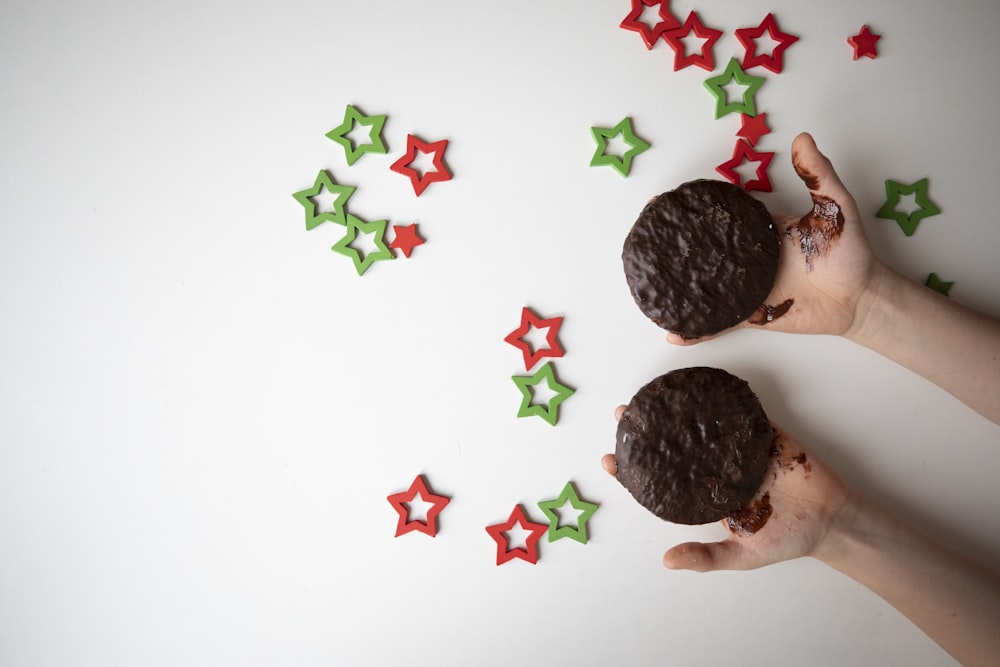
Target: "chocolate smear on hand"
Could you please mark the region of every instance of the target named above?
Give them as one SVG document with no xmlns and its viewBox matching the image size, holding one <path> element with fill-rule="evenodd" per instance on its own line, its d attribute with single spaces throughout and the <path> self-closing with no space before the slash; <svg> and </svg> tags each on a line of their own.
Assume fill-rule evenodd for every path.
<svg viewBox="0 0 1000 667">
<path fill-rule="evenodd" d="M 790 298 L 775 306 L 764 304 L 749 318 L 749 323 L 762 326 L 774 321 L 787 313 L 795 301 Z"/>
<path fill-rule="evenodd" d="M 844 226 L 844 218 L 839 205 L 832 199 L 817 195 L 813 195 L 814 208 L 794 224 L 789 227 L 785 234 L 788 238 L 794 238 L 798 241 L 806 262 L 807 270 L 811 272 L 815 258 L 825 256 L 835 241 L 839 238 Z"/>
<path fill-rule="evenodd" d="M 765 492 L 759 500 L 754 500 L 744 507 L 728 516 L 727 521 L 730 530 L 742 537 L 750 537 L 763 528 L 773 512 L 769 494 Z"/>
</svg>

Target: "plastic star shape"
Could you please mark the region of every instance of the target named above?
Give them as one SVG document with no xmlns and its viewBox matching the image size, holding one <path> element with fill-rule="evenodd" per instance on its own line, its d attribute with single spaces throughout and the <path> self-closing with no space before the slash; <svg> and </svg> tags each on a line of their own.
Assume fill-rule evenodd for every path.
<svg viewBox="0 0 1000 667">
<path fill-rule="evenodd" d="M 931 272 L 925 282 L 925 286 L 945 296 L 948 296 L 950 290 L 955 283 L 952 281 L 944 281 L 939 278 L 936 273 Z"/>
<path fill-rule="evenodd" d="M 410 257 L 413 250 L 416 246 L 424 244 L 425 240 L 419 236 L 416 222 L 409 225 L 393 225 L 394 237 L 387 247 L 400 250 L 406 258 Z"/>
<path fill-rule="evenodd" d="M 717 166 L 716 170 L 734 184 L 742 187 L 747 191 L 757 190 L 765 192 L 772 192 L 772 185 L 766 171 L 774 156 L 774 152 L 756 152 L 746 141 L 738 140 L 733 156 L 730 160 Z M 741 178 L 735 169 L 745 162 L 757 162 L 756 179 L 741 183 Z"/>
<path fill-rule="evenodd" d="M 581 500 L 572 482 L 568 482 L 556 499 L 539 502 L 539 507 L 550 522 L 548 530 L 548 541 L 551 542 L 566 537 L 570 538 L 584 544 L 588 542 L 588 534 L 587 523 L 597 510 L 599 505 Z M 569 514 L 565 509 L 567 505 L 571 506 L 578 514 L 575 525 L 560 525 L 563 512 Z"/>
<path fill-rule="evenodd" d="M 751 75 L 745 73 L 736 59 L 732 57 L 722 74 L 706 79 L 704 85 L 717 100 L 715 116 L 716 120 L 731 112 L 739 112 L 752 116 L 756 115 L 754 96 L 764 82 L 764 78 Z M 741 100 L 737 102 L 729 102 L 725 86 L 733 81 L 745 87 Z"/>
<path fill-rule="evenodd" d="M 408 134 L 407 141 L 406 153 L 390 166 L 391 170 L 406 176 L 410 178 L 415 194 L 419 197 L 431 182 L 449 181 L 453 177 L 444 161 L 444 154 L 448 144 L 447 138 L 436 142 L 425 142 L 412 134 Z M 418 151 L 426 155 L 433 155 L 433 169 L 421 174 L 420 171 L 410 166 L 416 160 Z"/>
<path fill-rule="evenodd" d="M 867 25 L 863 25 L 859 33 L 847 39 L 848 43 L 854 48 L 853 60 L 857 60 L 863 56 L 874 60 L 878 56 L 876 43 L 882 36 L 872 33 Z"/>
<path fill-rule="evenodd" d="M 305 221 L 306 229 L 310 230 L 322 223 L 328 221 L 343 225 L 346 224 L 346 203 L 356 189 L 356 187 L 337 184 L 330 173 L 320 169 L 312 187 L 297 192 L 293 194 L 294 199 L 302 205 L 305 211 Z M 332 204 L 333 211 L 320 211 L 316 199 L 325 191 L 336 196 Z"/>
<path fill-rule="evenodd" d="M 354 105 L 347 105 L 343 123 L 324 135 L 343 147 L 348 165 L 353 165 L 364 153 L 383 154 L 387 153 L 387 149 L 382 137 L 382 133 L 387 116 L 383 115 L 364 116 Z M 349 135 L 358 125 L 369 128 L 369 142 L 355 146 Z"/>
<path fill-rule="evenodd" d="M 890 180 L 885 182 L 887 200 L 877 212 L 876 217 L 895 220 L 906 236 L 912 236 L 921 220 L 925 218 L 941 213 L 940 209 L 930 201 L 928 194 L 929 183 L 928 179 L 924 178 L 911 185 L 906 185 Z M 914 202 L 920 208 L 908 214 L 895 210 L 899 204 L 901 196 L 915 194 Z"/>
<path fill-rule="evenodd" d="M 798 37 L 783 32 L 779 29 L 772 13 L 769 13 L 757 28 L 742 28 L 735 31 L 737 38 L 746 50 L 742 65 L 745 70 L 755 66 L 761 66 L 775 73 L 781 73 L 783 66 L 783 52 L 792 44 L 798 41 Z M 771 40 L 778 42 L 770 54 L 757 54 L 757 44 L 755 40 L 763 36 L 764 31 L 767 31 Z"/>
<path fill-rule="evenodd" d="M 334 252 L 350 257 L 353 261 L 358 275 L 362 275 L 377 261 L 394 259 L 394 255 L 385 242 L 384 237 L 387 225 L 387 220 L 381 220 L 369 223 L 362 220 L 353 215 L 347 214 L 346 235 L 331 248 Z M 363 234 L 372 234 L 376 250 L 368 253 L 363 253 L 352 246 L 359 232 Z"/>
<path fill-rule="evenodd" d="M 496 561 L 497 567 L 516 558 L 524 560 L 532 564 L 536 564 L 538 559 L 538 543 L 547 530 L 548 526 L 530 521 L 527 516 L 519 503 L 513 510 L 506 522 L 487 526 L 486 530 L 496 543 L 497 547 Z M 525 547 L 510 548 L 509 540 L 505 533 L 514 529 L 516 525 L 528 533 L 525 540 Z"/>
<path fill-rule="evenodd" d="M 669 0 L 631 0 L 631 11 L 620 24 L 621 28 L 639 33 L 648 50 L 652 48 L 664 32 L 677 27 L 679 23 L 669 10 Z M 653 7 L 659 5 L 658 13 L 661 20 L 651 27 L 641 20 L 645 7 Z"/>
<path fill-rule="evenodd" d="M 663 38 L 674 51 L 674 71 L 678 71 L 691 65 L 695 65 L 711 72 L 715 67 L 713 47 L 722 35 L 723 31 L 710 28 L 703 25 L 699 17 L 695 11 L 691 11 L 687 18 L 681 26 L 663 33 Z M 686 46 L 683 40 L 693 32 L 699 38 L 705 40 L 702 44 L 700 53 L 686 54 Z"/>
<path fill-rule="evenodd" d="M 650 148 L 650 144 L 635 135 L 630 117 L 626 117 L 612 128 L 592 127 L 591 132 L 598 145 L 589 166 L 610 165 L 624 177 L 628 176 L 631 168 L 632 160 L 638 155 Z M 620 135 L 629 149 L 622 155 L 608 154 L 608 141 Z"/>
<path fill-rule="evenodd" d="M 563 317 L 541 318 L 527 307 L 522 307 L 521 323 L 518 328 L 511 332 L 503 340 L 521 351 L 525 366 L 525 370 L 529 371 L 537 362 L 546 357 L 558 358 L 564 356 L 564 351 L 558 341 L 557 336 L 563 320 Z M 532 329 L 546 329 L 546 348 L 533 349 L 529 342 L 524 339 Z"/>
<path fill-rule="evenodd" d="M 538 416 L 553 426 L 557 425 L 559 405 L 574 394 L 574 390 L 558 382 L 553 365 L 548 361 L 531 376 L 513 376 L 512 379 L 522 394 L 522 399 L 517 416 L 522 417 Z M 534 404 L 534 393 L 532 388 L 542 383 L 542 380 L 546 382 L 548 389 L 555 393 L 546 404 Z"/>
<path fill-rule="evenodd" d="M 395 536 L 398 537 L 408 532 L 415 531 L 434 537 L 438 531 L 437 517 L 443 509 L 450 502 L 450 498 L 434 494 L 429 491 L 422 475 L 418 475 L 414 480 L 407 491 L 389 495 L 387 498 L 389 502 L 399 515 Z M 409 517 L 410 511 L 409 503 L 413 502 L 419 495 L 421 502 L 432 505 L 427 509 L 425 520 L 415 519 L 411 521 Z"/>
<path fill-rule="evenodd" d="M 736 135 L 747 140 L 752 146 L 756 146 L 761 136 L 768 134 L 772 131 L 766 124 L 766 111 L 756 116 L 750 116 L 746 114 L 741 114 L 741 127 Z"/>
</svg>

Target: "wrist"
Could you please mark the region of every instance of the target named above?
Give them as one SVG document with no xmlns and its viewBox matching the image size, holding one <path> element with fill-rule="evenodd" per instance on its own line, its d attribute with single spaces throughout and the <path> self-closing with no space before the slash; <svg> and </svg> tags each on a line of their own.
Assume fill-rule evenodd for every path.
<svg viewBox="0 0 1000 667">
<path fill-rule="evenodd" d="M 900 282 L 906 279 L 882 262 L 876 261 L 872 268 L 856 303 L 852 325 L 842 334 L 845 338 L 870 349 L 874 346 L 880 331 L 884 331 L 891 317 L 890 309 L 898 298 Z"/>
</svg>

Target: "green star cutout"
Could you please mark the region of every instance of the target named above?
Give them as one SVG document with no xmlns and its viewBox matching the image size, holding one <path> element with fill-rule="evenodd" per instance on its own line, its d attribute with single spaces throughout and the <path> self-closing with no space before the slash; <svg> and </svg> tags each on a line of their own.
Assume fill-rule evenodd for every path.
<svg viewBox="0 0 1000 667">
<path fill-rule="evenodd" d="M 343 123 L 324 135 L 344 148 L 348 165 L 353 165 L 364 153 L 383 154 L 387 153 L 387 149 L 382 137 L 382 131 L 387 118 L 385 114 L 381 115 L 365 116 L 354 105 L 347 105 Z M 357 124 L 369 128 L 369 142 L 355 146 L 348 134 L 354 130 Z"/>
<path fill-rule="evenodd" d="M 749 116 L 757 116 L 754 98 L 756 93 L 765 81 L 764 77 L 753 76 L 745 73 L 736 58 L 732 58 L 721 75 L 705 79 L 704 84 L 709 91 L 716 99 L 716 108 L 715 115 L 716 119 L 733 112 L 745 113 Z M 729 102 L 727 92 L 724 87 L 734 80 L 745 88 L 740 102 Z"/>
<path fill-rule="evenodd" d="M 539 416 L 554 427 L 558 419 L 558 409 L 560 404 L 576 392 L 556 380 L 554 367 L 550 362 L 546 362 L 533 376 L 512 376 L 512 379 L 522 394 L 522 400 L 517 416 L 520 417 Z M 556 394 L 549 400 L 547 405 L 533 405 L 534 394 L 531 388 L 539 384 L 544 380 L 547 384 L 549 389 Z"/>
<path fill-rule="evenodd" d="M 586 544 L 588 540 L 587 521 L 592 517 L 599 507 L 597 504 L 584 501 L 580 499 L 572 482 L 568 482 L 557 499 L 541 502 L 537 504 L 549 521 L 548 540 L 550 542 L 566 537 L 573 539 L 581 543 Z M 560 526 L 560 515 L 567 504 L 579 512 L 575 525 L 568 525 Z"/>
<path fill-rule="evenodd" d="M 650 148 L 650 144 L 638 137 L 634 132 L 630 116 L 626 117 L 612 128 L 592 127 L 591 132 L 597 143 L 597 147 L 589 166 L 610 165 L 624 177 L 628 177 L 633 158 Z M 622 156 L 608 154 L 608 141 L 620 135 L 629 148 Z"/>
<path fill-rule="evenodd" d="M 358 275 L 363 275 L 376 261 L 394 259 L 394 255 L 387 245 L 384 238 L 388 220 L 381 220 L 369 223 L 362 220 L 348 213 L 346 223 L 347 231 L 344 237 L 337 242 L 331 249 L 335 252 L 350 257 L 353 261 Z M 377 250 L 363 254 L 351 245 L 355 240 L 359 232 L 366 234 L 372 234 Z"/>
<path fill-rule="evenodd" d="M 949 296 L 949 292 L 954 283 L 953 281 L 942 281 L 936 274 L 936 273 L 931 272 L 925 282 L 925 286 L 945 296 Z"/>
<path fill-rule="evenodd" d="M 333 179 L 332 175 L 325 170 L 320 170 L 314 182 L 313 187 L 296 192 L 292 196 L 304 207 L 306 229 L 311 230 L 323 222 L 328 221 L 343 225 L 346 224 L 346 203 L 356 189 L 354 186 L 338 185 Z M 319 211 L 317 202 L 314 198 L 319 196 L 325 190 L 336 196 L 332 211 Z"/>
<path fill-rule="evenodd" d="M 885 183 L 887 200 L 877 212 L 876 217 L 895 220 L 906 236 L 912 236 L 919 222 L 924 218 L 942 213 L 940 209 L 930 201 L 928 194 L 929 180 L 924 178 L 911 185 L 906 185 L 888 179 Z M 915 194 L 914 201 L 920 208 L 908 214 L 894 210 L 899 204 L 902 195 Z"/>
</svg>

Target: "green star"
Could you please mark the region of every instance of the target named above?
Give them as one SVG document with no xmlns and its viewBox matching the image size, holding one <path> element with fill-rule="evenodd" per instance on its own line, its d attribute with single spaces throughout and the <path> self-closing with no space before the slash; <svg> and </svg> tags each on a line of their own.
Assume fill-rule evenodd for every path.
<svg viewBox="0 0 1000 667">
<path fill-rule="evenodd" d="M 313 187 L 296 192 L 292 196 L 305 208 L 305 222 L 307 230 L 311 230 L 323 222 L 328 221 L 343 225 L 346 224 L 346 203 L 356 189 L 355 187 L 336 184 L 331 174 L 324 170 L 320 170 L 314 182 Z M 314 198 L 320 196 L 324 190 L 336 196 L 332 211 L 319 211 L 317 202 Z"/>
<path fill-rule="evenodd" d="M 924 178 L 911 185 L 906 185 L 890 180 L 885 181 L 887 200 L 877 212 L 876 217 L 895 220 L 906 236 L 912 236 L 918 224 L 923 218 L 939 214 L 941 210 L 930 201 L 928 194 L 929 180 Z M 895 210 L 899 203 L 902 195 L 915 194 L 914 201 L 919 208 L 908 214 Z"/>
<path fill-rule="evenodd" d="M 630 117 L 626 117 L 612 128 L 592 127 L 591 132 L 597 143 L 597 147 L 589 166 L 609 165 L 625 177 L 629 175 L 632 159 L 641 153 L 649 149 L 650 145 L 635 134 Z M 622 156 L 608 154 L 608 141 L 620 135 L 629 148 Z"/>
<path fill-rule="evenodd" d="M 374 262 L 381 260 L 389 260 L 394 259 L 394 255 L 387 245 L 384 238 L 387 224 L 387 219 L 368 223 L 348 213 L 346 222 L 347 232 L 331 249 L 335 252 L 350 257 L 353 261 L 358 275 L 363 275 Z M 372 235 L 377 250 L 369 253 L 363 253 L 352 246 L 359 232 Z"/>
<path fill-rule="evenodd" d="M 365 116 L 354 105 L 347 105 L 343 123 L 324 135 L 344 148 L 348 165 L 353 165 L 364 153 L 383 154 L 387 153 L 387 149 L 382 137 L 382 131 L 387 118 L 385 114 L 381 115 Z M 357 124 L 369 128 L 369 143 L 355 145 L 348 135 L 354 130 Z"/>
<path fill-rule="evenodd" d="M 587 502 L 580 499 L 572 482 L 568 482 L 557 499 L 539 502 L 538 506 L 549 520 L 548 541 L 552 542 L 566 536 L 586 545 L 588 539 L 587 522 L 597 510 L 599 506 L 594 503 Z M 576 519 L 576 525 L 560 525 L 561 516 L 567 504 L 579 513 Z"/>
<path fill-rule="evenodd" d="M 520 417 L 539 416 L 554 427 L 558 419 L 558 409 L 560 404 L 572 395 L 575 391 L 557 381 L 554 368 L 551 362 L 546 362 L 533 376 L 513 376 L 512 379 L 522 394 L 522 400 L 517 416 Z M 534 394 L 532 387 L 539 385 L 544 379 L 549 389 L 556 394 L 549 399 L 548 404 L 533 404 Z"/>
<path fill-rule="evenodd" d="M 716 99 L 716 108 L 715 115 L 716 119 L 733 112 L 743 113 L 749 116 L 756 116 L 756 110 L 754 96 L 764 82 L 764 78 L 746 74 L 740 65 L 736 58 L 732 58 L 721 75 L 705 79 L 704 84 L 709 91 Z M 727 92 L 724 87 L 735 80 L 739 84 L 746 87 L 740 102 L 729 102 Z"/>
<path fill-rule="evenodd" d="M 936 273 L 931 272 L 925 282 L 925 286 L 945 296 L 949 296 L 949 292 L 954 283 L 953 281 L 942 281 L 936 274 Z"/>
</svg>

